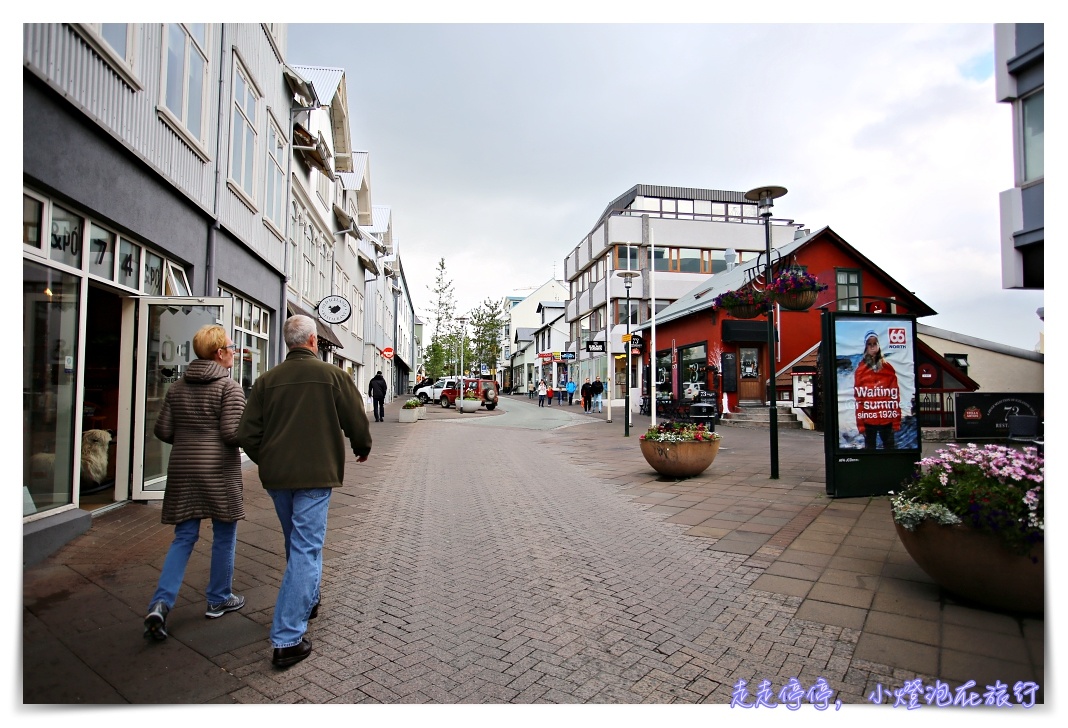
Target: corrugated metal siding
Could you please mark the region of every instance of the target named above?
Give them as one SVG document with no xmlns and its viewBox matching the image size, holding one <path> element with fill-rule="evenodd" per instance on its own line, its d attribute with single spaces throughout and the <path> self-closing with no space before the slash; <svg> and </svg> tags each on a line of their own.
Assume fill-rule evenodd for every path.
<svg viewBox="0 0 1068 728">
<path fill-rule="evenodd" d="M 273 266 L 281 271 L 284 261 L 284 244 L 263 225 L 263 216 L 265 197 L 266 145 L 269 108 L 284 134 L 289 135 L 289 91 L 283 76 L 282 67 L 267 36 L 268 31 L 259 23 L 226 24 L 226 50 L 219 69 L 222 76 L 223 102 L 227 111 L 218 115 L 221 132 L 225 140 L 220 155 L 220 164 L 224 176 L 229 176 L 230 142 L 232 118 L 232 89 L 234 66 L 233 52 L 235 48 L 246 71 L 263 97 L 257 109 L 257 154 L 253 197 L 255 210 L 251 210 L 227 185 L 223 190 L 219 214 L 223 225 Z"/>
<path fill-rule="evenodd" d="M 141 24 L 137 40 L 137 78 L 142 85 L 141 91 L 133 91 L 112 68 L 65 23 L 24 24 L 24 65 L 43 79 L 83 112 L 120 141 L 201 206 L 210 209 L 213 196 L 213 166 L 203 162 L 157 115 L 155 108 L 159 99 L 162 26 L 158 24 Z M 218 66 L 217 25 L 213 25 L 213 42 L 209 44 L 209 62 L 214 70 Z M 212 91 L 205 100 L 208 105 L 207 119 L 217 118 L 217 95 Z M 206 147 L 214 151 L 216 131 L 209 126 Z"/>
</svg>

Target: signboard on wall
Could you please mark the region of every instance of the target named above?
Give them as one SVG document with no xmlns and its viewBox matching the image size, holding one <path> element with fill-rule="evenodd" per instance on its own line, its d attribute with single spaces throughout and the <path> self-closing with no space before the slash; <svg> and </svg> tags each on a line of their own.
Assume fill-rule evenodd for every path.
<svg viewBox="0 0 1068 728">
<path fill-rule="evenodd" d="M 955 437 L 962 440 L 1003 439 L 1008 438 L 1008 416 L 1013 415 L 1028 415 L 1038 417 L 1041 432 L 1041 424 L 1044 419 L 1044 393 L 987 393 L 961 392 L 954 394 L 954 415 Z"/>
<path fill-rule="evenodd" d="M 824 368 L 824 440 L 828 493 L 837 497 L 883 495 L 898 488 L 911 474 L 921 455 L 921 439 L 918 416 L 918 391 L 915 320 L 912 316 L 824 311 L 821 359 L 833 364 Z"/>
<path fill-rule="evenodd" d="M 736 393 L 738 388 L 737 375 L 737 354 L 733 352 L 726 352 L 722 354 L 722 375 L 723 391 L 729 393 Z"/>
</svg>

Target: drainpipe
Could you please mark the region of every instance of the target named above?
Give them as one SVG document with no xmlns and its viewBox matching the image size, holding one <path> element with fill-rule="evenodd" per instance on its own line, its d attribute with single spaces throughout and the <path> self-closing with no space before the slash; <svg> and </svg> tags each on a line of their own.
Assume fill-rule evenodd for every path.
<svg viewBox="0 0 1068 728">
<path fill-rule="evenodd" d="M 215 171 L 216 182 L 213 209 L 213 220 L 208 232 L 206 243 L 204 274 L 204 288 L 201 295 L 216 296 L 217 280 L 215 269 L 217 232 L 220 228 L 220 210 L 224 176 L 221 168 L 226 162 L 223 152 L 223 144 L 224 138 L 228 140 L 231 132 L 231 113 L 222 114 L 226 97 L 225 74 L 219 73 L 219 115 L 226 120 L 226 135 L 222 134 L 222 129 L 218 129 Z M 227 44 L 227 24 L 222 22 L 220 33 L 220 69 L 228 67 L 224 62 Z"/>
</svg>

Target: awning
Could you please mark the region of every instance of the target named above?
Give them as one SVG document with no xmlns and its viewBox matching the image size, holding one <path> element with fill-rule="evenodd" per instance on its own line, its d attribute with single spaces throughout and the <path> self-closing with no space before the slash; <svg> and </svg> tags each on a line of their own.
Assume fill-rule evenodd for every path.
<svg viewBox="0 0 1068 728">
<path fill-rule="evenodd" d="M 728 319 L 723 321 L 722 328 L 722 341 L 727 342 L 768 342 L 768 329 L 766 321 L 752 321 Z"/>
<path fill-rule="evenodd" d="M 357 250 L 357 256 L 359 260 L 368 270 L 372 271 L 375 275 L 379 275 L 380 271 L 375 261 L 362 250 Z"/>
<path fill-rule="evenodd" d="M 295 315 L 303 315 L 308 317 L 315 321 L 317 329 L 317 334 L 321 348 L 333 348 L 344 349 L 341 343 L 332 332 L 330 328 L 323 323 L 316 314 L 307 310 L 295 303 L 290 301 L 287 305 L 290 316 Z"/>
<path fill-rule="evenodd" d="M 300 152 L 305 160 L 312 166 L 320 170 L 331 179 L 334 179 L 334 172 L 330 164 L 331 153 L 321 134 L 314 135 L 299 123 L 294 123 L 293 129 L 294 141 L 293 149 Z"/>
</svg>

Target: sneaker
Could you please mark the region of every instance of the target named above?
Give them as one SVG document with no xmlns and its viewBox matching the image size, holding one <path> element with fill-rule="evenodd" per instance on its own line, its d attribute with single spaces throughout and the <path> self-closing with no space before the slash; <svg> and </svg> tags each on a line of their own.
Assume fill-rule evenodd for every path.
<svg viewBox="0 0 1068 728">
<path fill-rule="evenodd" d="M 232 594 L 225 602 L 214 604 L 209 603 L 208 608 L 205 614 L 206 618 L 216 618 L 220 617 L 226 613 L 241 609 L 245 604 L 245 597 Z"/>
<path fill-rule="evenodd" d="M 166 630 L 166 618 L 170 608 L 161 600 L 151 605 L 150 609 L 144 621 L 145 630 L 143 635 L 146 639 L 150 638 L 161 641 L 167 638 L 168 634 Z"/>
</svg>

